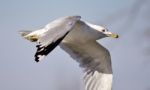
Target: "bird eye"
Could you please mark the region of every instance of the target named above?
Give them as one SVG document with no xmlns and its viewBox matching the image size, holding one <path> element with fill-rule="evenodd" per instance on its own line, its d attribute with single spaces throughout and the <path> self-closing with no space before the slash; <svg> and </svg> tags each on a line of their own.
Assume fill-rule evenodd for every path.
<svg viewBox="0 0 150 90">
<path fill-rule="evenodd" d="M 105 29 L 103 29 L 102 32 L 105 32 Z"/>
</svg>

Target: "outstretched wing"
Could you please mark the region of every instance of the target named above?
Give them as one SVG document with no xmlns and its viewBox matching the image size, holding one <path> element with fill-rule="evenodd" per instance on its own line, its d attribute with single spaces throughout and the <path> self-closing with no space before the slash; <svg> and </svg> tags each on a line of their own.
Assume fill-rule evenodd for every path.
<svg viewBox="0 0 150 90">
<path fill-rule="evenodd" d="M 35 47 L 37 47 L 37 51 L 35 55 L 35 61 L 38 62 L 44 57 L 50 53 L 64 38 L 72 29 L 76 23 L 81 17 L 79 16 L 69 16 L 71 17 L 66 17 L 58 19 L 56 19 L 56 20 L 52 22 L 45 26 L 47 27 L 43 28 L 45 29 L 45 32 L 40 35 L 40 37 L 37 42 L 38 42 L 38 45 Z"/>
<path fill-rule="evenodd" d="M 105 86 L 104 88 L 111 88 L 110 84 L 112 80 L 112 72 L 110 56 L 109 51 L 102 46 L 98 43 L 95 41 L 90 41 L 92 42 L 82 43 L 78 44 L 77 42 L 71 42 L 67 43 L 65 42 L 60 45 L 60 47 L 66 51 L 70 56 L 78 62 L 79 62 L 80 66 L 84 68 L 85 76 L 84 78 L 86 90 L 104 90 L 103 88 L 103 83 Z M 111 90 L 109 89 L 104 89 L 107 90 Z M 106 85 L 107 85 L 109 86 L 106 87 Z"/>
</svg>

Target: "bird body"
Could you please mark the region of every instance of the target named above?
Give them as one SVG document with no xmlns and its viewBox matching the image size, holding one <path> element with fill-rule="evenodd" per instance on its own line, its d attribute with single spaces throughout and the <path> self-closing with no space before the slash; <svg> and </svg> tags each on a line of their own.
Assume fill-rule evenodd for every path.
<svg viewBox="0 0 150 90">
<path fill-rule="evenodd" d="M 23 37 L 33 42 L 38 42 L 37 49 L 37 51 L 35 55 L 35 61 L 38 62 L 40 61 L 52 51 L 58 45 L 64 50 L 74 59 L 75 59 L 84 70 L 85 76 L 84 75 L 85 89 L 88 90 L 111 90 L 112 86 L 112 72 L 111 59 L 109 51 L 104 47 L 95 40 L 97 40 L 106 37 L 111 37 L 118 38 L 118 35 L 110 32 L 105 28 L 101 26 L 96 25 L 80 20 L 81 16 L 66 16 L 68 17 L 63 17 L 55 20 L 50 23 L 47 25 L 42 29 L 35 31 L 31 31 L 33 32 L 26 31 L 20 32 Z"/>
</svg>

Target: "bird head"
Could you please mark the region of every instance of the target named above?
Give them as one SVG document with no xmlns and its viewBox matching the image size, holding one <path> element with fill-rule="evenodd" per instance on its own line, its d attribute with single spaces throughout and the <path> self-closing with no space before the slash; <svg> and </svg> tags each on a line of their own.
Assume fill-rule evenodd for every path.
<svg viewBox="0 0 150 90">
<path fill-rule="evenodd" d="M 91 28 L 92 28 L 95 33 L 95 34 L 96 39 L 98 39 L 106 37 L 119 38 L 119 35 L 111 32 L 109 31 L 108 30 L 108 29 L 102 26 L 97 25 L 86 22 L 87 25 Z"/>
<path fill-rule="evenodd" d="M 97 31 L 99 35 L 99 38 L 110 37 L 115 38 L 119 38 L 119 35 L 111 32 L 107 30 L 109 29 L 106 28 L 101 26 L 95 25 L 90 25 L 93 29 Z"/>
<path fill-rule="evenodd" d="M 107 30 L 109 29 L 104 28 L 99 30 L 105 37 L 106 37 L 119 38 L 119 35 L 111 32 L 109 31 Z"/>
</svg>

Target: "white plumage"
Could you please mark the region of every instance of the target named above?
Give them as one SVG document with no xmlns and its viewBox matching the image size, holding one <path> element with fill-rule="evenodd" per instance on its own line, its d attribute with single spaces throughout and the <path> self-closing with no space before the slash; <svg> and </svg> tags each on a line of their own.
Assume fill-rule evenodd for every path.
<svg viewBox="0 0 150 90">
<path fill-rule="evenodd" d="M 80 67 L 84 68 L 85 76 L 84 75 L 85 89 L 88 90 L 111 90 L 112 86 L 112 73 L 111 60 L 110 55 L 108 50 L 98 43 L 97 44 L 96 40 L 106 37 L 111 37 L 118 38 L 118 35 L 110 32 L 105 28 L 101 26 L 96 25 L 80 20 L 81 16 L 66 16 L 68 17 L 63 17 L 55 20 L 50 23 L 47 25 L 42 29 L 31 32 L 27 31 L 19 32 L 23 35 L 22 36 L 29 40 L 33 42 L 38 42 L 37 49 L 37 51 L 35 55 L 35 61 L 39 62 L 44 57 L 47 55 L 58 45 L 64 50 L 74 59 L 80 64 Z"/>
</svg>

